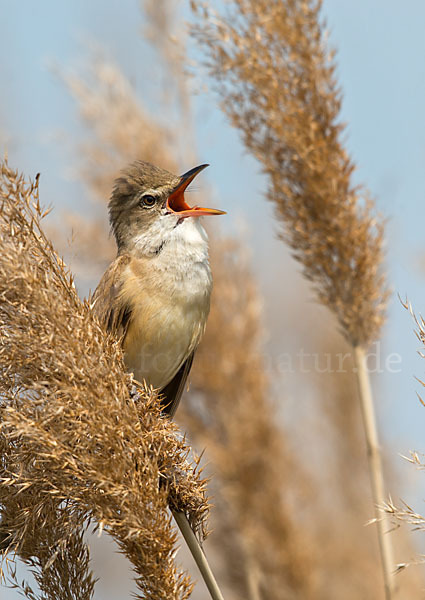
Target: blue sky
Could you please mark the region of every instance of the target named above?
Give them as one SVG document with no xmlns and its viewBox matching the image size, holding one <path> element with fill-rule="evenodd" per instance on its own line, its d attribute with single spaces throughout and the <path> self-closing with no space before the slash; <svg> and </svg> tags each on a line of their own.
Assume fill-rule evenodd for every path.
<svg viewBox="0 0 425 600">
<path fill-rule="evenodd" d="M 387 242 L 389 280 L 392 289 L 403 297 L 407 294 L 418 312 L 425 312 L 425 116 L 425 2 L 418 0 L 403 3 L 393 0 L 359 0 L 352 2 L 324 0 L 324 13 L 329 27 L 331 44 L 337 48 L 338 76 L 344 93 L 343 120 L 347 122 L 347 145 L 358 166 L 356 178 L 369 187 L 381 212 L 388 219 Z M 53 63 L 68 71 L 84 61 L 87 42 L 97 42 L 120 65 L 140 94 L 157 74 L 146 56 L 146 47 L 141 37 L 142 20 L 138 1 L 132 0 L 59 2 L 51 0 L 41 2 L 0 0 L 0 79 L 3 83 L 0 104 L 0 132 L 7 134 L 9 162 L 29 174 L 42 173 L 41 187 L 44 203 L 51 203 L 59 210 L 64 206 L 84 206 L 85 190 L 70 174 L 75 158 L 73 143 L 83 139 L 84 133 L 73 102 L 50 68 Z M 273 218 L 273 211 L 261 198 L 265 183 L 255 162 L 245 154 L 236 135 L 217 108 L 213 96 L 201 94 L 195 98 L 197 151 L 201 161 L 212 165 L 204 175 L 203 185 L 213 186 L 218 206 L 230 209 L 224 227 L 228 230 L 244 228 L 252 252 L 254 268 L 263 290 L 266 323 L 269 327 L 268 345 L 275 352 L 285 337 L 284 324 L 274 330 L 267 318 L 278 308 L 273 296 L 274 281 L 282 279 L 282 265 L 289 270 L 288 300 L 297 301 L 296 290 L 303 284 L 293 276 L 295 268 L 275 236 L 278 227 Z M 418 343 L 414 336 L 411 320 L 396 298 L 391 301 L 384 337 L 384 353 L 398 352 L 402 358 L 401 373 L 383 375 L 374 383 L 378 394 L 380 425 L 396 466 L 404 471 L 410 467 L 399 464 L 397 453 L 406 454 L 409 449 L 425 450 L 425 411 L 414 395 L 419 388 L 413 377 L 425 373 L 425 362 L 417 356 Z M 408 473 L 411 489 L 406 491 L 407 496 L 420 498 L 421 478 Z M 311 301 L 307 295 L 302 301 L 308 311 Z"/>
</svg>

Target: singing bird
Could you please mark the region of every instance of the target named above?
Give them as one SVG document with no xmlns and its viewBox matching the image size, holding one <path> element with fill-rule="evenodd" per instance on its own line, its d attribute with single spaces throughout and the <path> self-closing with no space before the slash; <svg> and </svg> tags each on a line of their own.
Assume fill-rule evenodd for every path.
<svg viewBox="0 0 425 600">
<path fill-rule="evenodd" d="M 199 220 L 201 216 L 225 214 L 224 211 L 188 205 L 183 194 L 196 175 L 209 165 L 204 164 L 190 170 L 180 177 L 144 161 L 136 161 L 125 170 L 115 182 L 109 205 L 110 224 L 117 244 L 117 257 L 104 274 L 93 296 L 93 308 L 103 325 L 122 339 L 125 365 L 138 381 L 145 381 L 160 391 L 163 412 L 173 417 L 179 403 L 192 364 L 194 353 L 204 332 L 209 311 L 212 286 L 212 276 L 209 263 L 207 235 Z"/>
</svg>

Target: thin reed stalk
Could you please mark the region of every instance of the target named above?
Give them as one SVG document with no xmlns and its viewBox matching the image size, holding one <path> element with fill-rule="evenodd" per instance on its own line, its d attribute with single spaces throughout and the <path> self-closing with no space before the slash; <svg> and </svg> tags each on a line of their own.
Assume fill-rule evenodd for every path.
<svg viewBox="0 0 425 600">
<path fill-rule="evenodd" d="M 355 367 L 358 385 L 360 402 L 366 439 L 367 453 L 372 491 L 375 508 L 375 513 L 384 579 L 385 594 L 386 600 L 393 598 L 396 590 L 393 572 L 394 568 L 393 551 L 387 528 L 388 518 L 381 512 L 386 500 L 382 462 L 372 393 L 369 374 L 367 368 L 365 352 L 362 347 L 356 346 L 353 351 Z"/>
<path fill-rule="evenodd" d="M 193 531 L 185 514 L 179 511 L 172 511 L 175 520 L 197 565 L 210 594 L 212 600 L 224 600 L 224 599 L 216 580 L 203 550 Z"/>
</svg>

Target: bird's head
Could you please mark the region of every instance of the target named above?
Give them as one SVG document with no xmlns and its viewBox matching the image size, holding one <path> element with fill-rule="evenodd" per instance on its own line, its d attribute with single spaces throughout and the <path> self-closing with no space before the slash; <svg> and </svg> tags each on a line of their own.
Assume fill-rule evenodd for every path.
<svg viewBox="0 0 425 600">
<path fill-rule="evenodd" d="M 179 177 L 165 170 L 143 161 L 136 161 L 121 173 L 120 177 L 116 179 L 109 206 L 110 223 L 116 240 L 119 251 L 127 250 L 137 243 L 138 247 L 145 248 L 147 254 L 154 253 L 161 245 L 169 234 L 186 219 L 210 215 L 226 214 L 220 210 L 195 206 L 191 207 L 187 204 L 184 195 L 186 189 L 196 176 L 209 165 L 204 164 L 194 168 Z"/>
</svg>

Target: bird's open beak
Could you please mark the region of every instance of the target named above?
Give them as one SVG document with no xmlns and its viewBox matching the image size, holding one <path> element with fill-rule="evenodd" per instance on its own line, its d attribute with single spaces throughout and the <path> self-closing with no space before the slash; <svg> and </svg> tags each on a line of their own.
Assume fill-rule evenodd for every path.
<svg viewBox="0 0 425 600">
<path fill-rule="evenodd" d="M 186 189 L 196 176 L 196 175 L 210 165 L 206 164 L 203 164 L 192 169 L 181 176 L 177 186 L 170 195 L 167 200 L 166 207 L 169 212 L 174 213 L 178 213 L 179 218 L 194 217 L 199 217 L 209 215 L 217 215 L 226 214 L 225 211 L 209 208 L 197 207 L 199 206 L 191 207 L 185 202 L 184 193 Z"/>
</svg>

